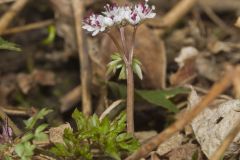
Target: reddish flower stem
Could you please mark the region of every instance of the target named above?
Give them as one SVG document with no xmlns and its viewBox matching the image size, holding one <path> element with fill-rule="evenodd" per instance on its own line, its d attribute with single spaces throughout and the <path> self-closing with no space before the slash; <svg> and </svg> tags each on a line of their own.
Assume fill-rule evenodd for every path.
<svg viewBox="0 0 240 160">
<path fill-rule="evenodd" d="M 133 36 L 132 39 L 131 50 L 128 50 L 125 36 L 125 32 L 123 27 L 122 27 L 118 30 L 120 30 L 122 46 L 123 46 L 124 53 L 127 58 L 127 61 L 123 61 L 125 62 L 127 78 L 127 132 L 133 134 L 134 132 L 134 79 L 132 65 L 133 53 L 135 44 L 136 28 L 134 28 Z"/>
</svg>

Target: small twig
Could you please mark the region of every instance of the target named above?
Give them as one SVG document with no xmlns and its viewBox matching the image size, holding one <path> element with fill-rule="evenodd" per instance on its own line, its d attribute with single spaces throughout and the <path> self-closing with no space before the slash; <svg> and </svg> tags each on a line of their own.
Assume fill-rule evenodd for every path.
<svg viewBox="0 0 240 160">
<path fill-rule="evenodd" d="M 1 17 L 0 22 L 0 34 L 4 32 L 4 29 L 5 31 L 7 27 L 11 22 L 16 15 L 23 9 L 26 4 L 27 4 L 28 0 L 17 0 L 4 15 Z"/>
<path fill-rule="evenodd" d="M 220 160 L 226 150 L 234 139 L 238 134 L 240 131 L 240 122 L 239 120 L 236 124 L 236 125 L 227 136 L 224 140 L 221 145 L 217 150 L 211 157 L 210 160 Z"/>
<path fill-rule="evenodd" d="M 84 39 L 82 31 L 82 23 L 84 8 L 84 4 L 83 0 L 72 0 L 72 5 L 74 14 L 75 22 L 75 26 L 77 38 L 78 48 L 79 56 L 80 60 L 81 76 L 82 96 L 82 103 L 83 113 L 86 115 L 91 115 L 92 113 L 92 108 L 91 103 L 92 105 L 91 98 L 90 87 L 91 79 L 91 75 L 90 71 L 91 69 L 90 65 L 90 61 L 85 44 L 84 45 Z"/>
<path fill-rule="evenodd" d="M 6 120 L 8 123 L 10 127 L 13 131 L 16 136 L 18 136 L 22 134 L 22 132 L 13 122 L 6 114 L 3 110 L 1 106 L 0 109 L 0 117 L 4 122 Z"/>
<path fill-rule="evenodd" d="M 177 132 L 181 130 L 182 128 L 188 124 L 202 111 L 206 108 L 207 108 L 210 103 L 220 94 L 228 87 L 230 86 L 232 78 L 233 78 L 235 73 L 235 69 L 231 68 L 227 72 L 223 78 L 219 82 L 214 84 L 207 95 L 191 110 L 189 112 L 185 113 L 183 118 L 178 120 L 167 128 L 162 132 L 156 136 L 151 139 L 140 147 L 137 151 L 130 156 L 125 159 L 128 160 L 138 160 L 143 157 L 144 157 L 148 154 L 159 145 L 169 138 Z"/>
<path fill-rule="evenodd" d="M 65 95 L 60 100 L 61 103 L 60 112 L 63 113 L 69 110 L 74 107 L 73 105 L 80 101 L 81 94 L 81 90 L 82 90 L 80 85 L 74 88 Z"/>
<path fill-rule="evenodd" d="M 33 111 L 30 109 L 18 109 L 10 107 L 2 107 L 0 106 L 4 112 L 8 115 L 15 116 L 25 116 L 30 117 L 32 115 Z"/>
<path fill-rule="evenodd" d="M 148 22 L 148 24 L 149 24 L 153 26 L 159 27 L 161 29 L 156 30 L 156 33 L 160 36 L 164 34 L 166 30 L 165 28 L 169 29 L 170 28 L 174 26 L 178 21 L 188 13 L 191 8 L 195 5 L 198 0 L 181 0 L 178 4 L 171 9 L 162 19 L 159 19 L 155 18 L 155 19 Z M 163 28 L 164 25 L 164 30 Z"/>
<path fill-rule="evenodd" d="M 224 23 L 214 12 L 210 7 L 203 3 L 200 3 L 200 5 L 204 11 L 212 21 L 222 29 L 222 30 L 231 35 L 236 35 L 236 33 L 232 30 L 231 29 L 231 28 Z"/>
<path fill-rule="evenodd" d="M 38 22 L 29 24 L 22 26 L 12 28 L 8 29 L 7 29 L 0 34 L 2 35 L 6 35 L 13 34 L 21 32 L 25 32 L 31 30 L 33 30 L 41 28 L 46 27 L 54 23 L 54 20 L 46 20 L 44 21 Z"/>
<path fill-rule="evenodd" d="M 6 3 L 8 3 L 16 1 L 17 0 L 1 0 L 0 3 L 0 5 Z"/>
<path fill-rule="evenodd" d="M 101 115 L 99 119 L 101 121 L 109 114 L 111 114 L 109 113 L 113 110 L 119 105 L 124 102 L 126 101 L 121 99 L 120 100 L 114 101 Z"/>
</svg>

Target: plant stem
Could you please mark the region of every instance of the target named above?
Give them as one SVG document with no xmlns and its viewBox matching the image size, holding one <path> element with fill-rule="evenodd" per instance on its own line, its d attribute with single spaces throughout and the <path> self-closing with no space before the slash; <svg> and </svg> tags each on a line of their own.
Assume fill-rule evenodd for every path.
<svg viewBox="0 0 240 160">
<path fill-rule="evenodd" d="M 127 72 L 127 132 L 130 133 L 134 133 L 134 80 L 132 67 L 132 63 L 131 62 L 125 65 L 128 65 L 126 66 Z"/>
<path fill-rule="evenodd" d="M 129 61 L 132 63 L 134 53 L 135 43 L 137 28 L 137 26 L 134 26 L 133 35 L 132 36 L 132 40 L 131 49 L 129 55 Z"/>
<path fill-rule="evenodd" d="M 124 51 L 120 46 L 118 42 L 114 36 L 109 32 L 107 32 L 108 35 L 111 39 L 117 48 L 118 50 L 118 52 L 122 54 L 122 57 L 124 61 L 124 63 L 127 63 L 127 58 L 124 53 Z"/>
<path fill-rule="evenodd" d="M 124 53 L 127 58 L 129 57 L 129 53 L 127 47 L 126 39 L 125 36 L 125 32 L 124 27 L 120 27 L 119 30 L 120 30 L 121 40 L 123 48 Z"/>
<path fill-rule="evenodd" d="M 127 61 L 123 61 L 125 62 L 127 78 L 127 132 L 133 134 L 134 132 L 134 81 L 132 65 L 132 61 L 134 46 L 135 40 L 136 28 L 134 28 L 134 32 L 133 34 L 131 50 L 128 50 L 125 35 L 124 27 L 120 27 L 119 30 L 120 30 L 121 40 L 125 56 L 127 57 Z"/>
</svg>

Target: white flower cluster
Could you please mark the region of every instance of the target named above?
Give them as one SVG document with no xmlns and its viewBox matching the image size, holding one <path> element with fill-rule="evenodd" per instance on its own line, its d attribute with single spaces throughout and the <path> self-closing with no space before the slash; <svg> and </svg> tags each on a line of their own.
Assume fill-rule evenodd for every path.
<svg viewBox="0 0 240 160">
<path fill-rule="evenodd" d="M 137 25 L 143 20 L 155 17 L 156 13 L 154 13 L 155 8 L 154 6 L 150 6 L 147 4 L 148 0 L 145 0 L 145 3 L 139 3 L 133 6 L 119 6 L 115 4 L 109 5 L 108 3 L 105 7 L 104 6 L 105 10 L 101 15 L 92 14 L 88 17 L 84 19 L 83 24 L 83 28 L 92 33 L 92 37 L 96 35 L 100 32 L 102 32 L 106 30 L 106 28 L 116 25 L 126 24 L 127 23 L 133 25 Z"/>
</svg>

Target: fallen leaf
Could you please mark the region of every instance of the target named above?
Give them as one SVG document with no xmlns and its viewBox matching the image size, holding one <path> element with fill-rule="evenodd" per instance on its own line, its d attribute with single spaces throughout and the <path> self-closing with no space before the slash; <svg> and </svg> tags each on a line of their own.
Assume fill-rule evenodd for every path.
<svg viewBox="0 0 240 160">
<path fill-rule="evenodd" d="M 64 131 L 66 128 L 72 129 L 69 123 L 67 123 L 62 125 L 61 125 L 57 127 L 51 128 L 49 130 L 49 139 L 51 143 L 64 143 L 63 137 Z"/>
<path fill-rule="evenodd" d="M 201 158 L 201 152 L 196 144 L 188 143 L 186 144 L 185 144 L 179 147 L 172 150 L 168 153 L 165 155 L 163 156 L 168 158 L 168 160 L 193 160 L 193 158 L 197 151 L 198 156 L 197 160 L 200 160 Z"/>
<path fill-rule="evenodd" d="M 17 75 L 17 83 L 19 87 L 24 94 L 27 94 L 34 85 L 35 85 L 32 75 L 27 74 L 23 73 L 21 73 Z"/>
<path fill-rule="evenodd" d="M 216 150 L 220 145 L 225 138 L 235 126 L 235 122 L 238 122 L 240 119 L 240 113 L 236 110 L 240 108 L 240 100 L 228 100 L 226 101 L 215 105 L 209 108 L 207 108 L 202 112 L 192 121 L 191 125 L 193 129 L 196 138 L 200 145 L 202 150 L 208 158 L 211 157 Z M 240 135 L 239 133 L 225 153 L 225 155 L 230 155 L 235 154 L 239 147 Z M 195 90 L 192 89 L 192 91 L 189 97 L 189 104 L 188 108 L 191 109 L 202 99 L 198 96 Z"/>
<path fill-rule="evenodd" d="M 184 136 L 182 134 L 178 133 L 174 135 L 169 139 L 165 141 L 165 142 L 158 146 L 157 151 L 156 151 L 160 156 L 164 155 L 172 150 L 181 146 L 184 140 Z"/>
</svg>

